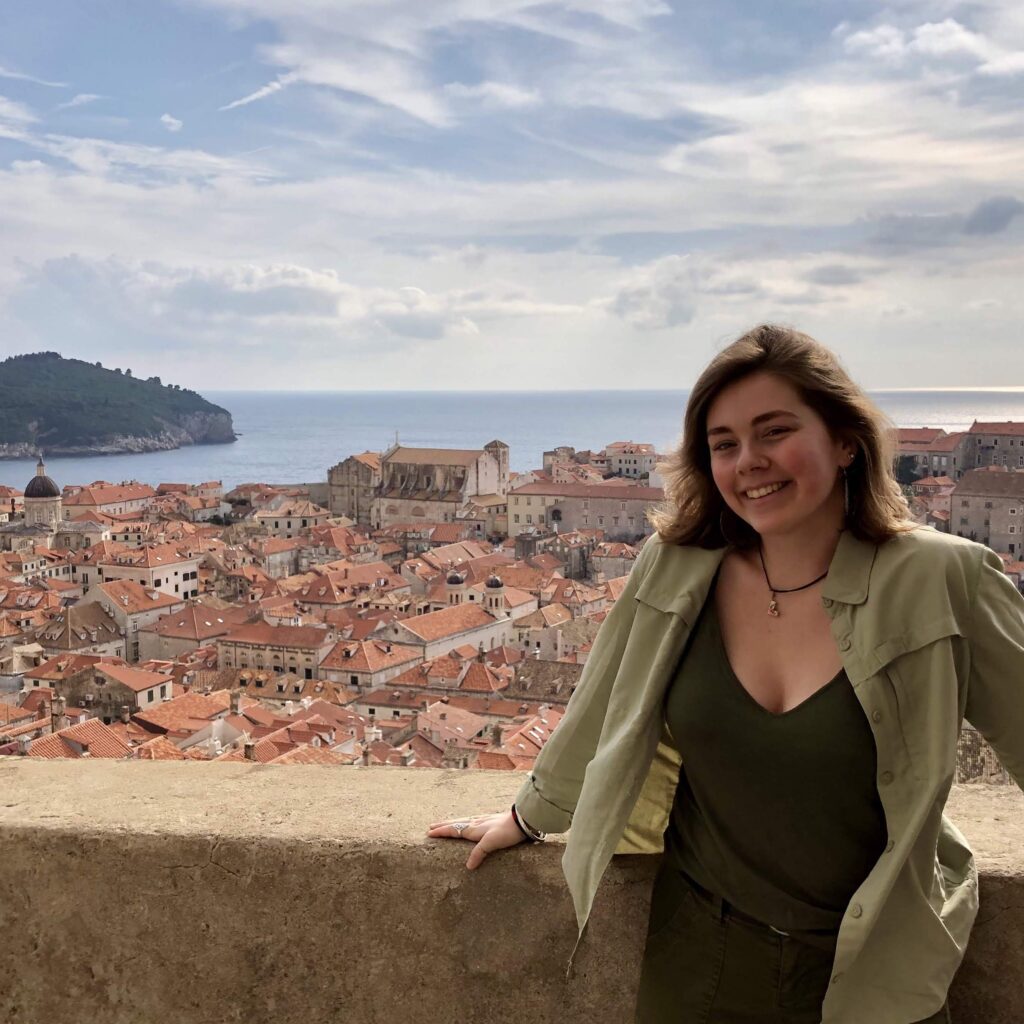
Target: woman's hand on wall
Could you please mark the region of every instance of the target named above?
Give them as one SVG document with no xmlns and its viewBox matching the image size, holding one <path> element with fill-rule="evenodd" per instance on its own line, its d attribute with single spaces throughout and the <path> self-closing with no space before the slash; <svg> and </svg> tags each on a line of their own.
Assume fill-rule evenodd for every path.
<svg viewBox="0 0 1024 1024">
<path fill-rule="evenodd" d="M 516 824 L 510 811 L 480 815 L 431 824 L 426 832 L 429 838 L 449 838 L 460 839 L 474 843 L 466 865 L 469 870 L 475 870 L 491 852 L 514 846 L 525 841 L 525 837 Z"/>
</svg>

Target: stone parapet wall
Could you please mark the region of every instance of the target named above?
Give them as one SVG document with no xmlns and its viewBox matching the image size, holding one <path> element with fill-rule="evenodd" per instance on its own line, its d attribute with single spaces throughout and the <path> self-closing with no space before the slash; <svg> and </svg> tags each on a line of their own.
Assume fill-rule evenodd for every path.
<svg viewBox="0 0 1024 1024">
<path fill-rule="evenodd" d="M 522 778 L 518 773 L 227 764 L 58 761 L 0 760 L 0 1021 L 22 1024 L 122 1024 L 164 1021 L 180 1024 L 273 1021 L 277 1024 L 423 1024 L 466 1020 L 479 1024 L 629 1024 L 642 946 L 654 857 L 617 857 L 607 874 L 570 979 L 564 969 L 575 938 L 575 922 L 560 870 L 558 841 L 495 854 L 475 873 L 463 868 L 470 844 L 425 839 L 426 824 L 440 818 L 507 807 Z M 982 912 L 950 1001 L 956 1024 L 1017 1024 L 1024 1019 L 1024 799 L 1015 787 L 975 785 L 955 789 L 949 811 L 978 852 L 982 875 Z"/>
</svg>

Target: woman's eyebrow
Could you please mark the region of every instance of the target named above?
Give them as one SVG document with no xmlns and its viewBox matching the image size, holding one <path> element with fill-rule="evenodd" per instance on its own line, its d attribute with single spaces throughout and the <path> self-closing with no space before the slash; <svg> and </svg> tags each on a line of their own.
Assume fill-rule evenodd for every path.
<svg viewBox="0 0 1024 1024">
<path fill-rule="evenodd" d="M 796 418 L 796 414 L 787 410 L 773 410 L 758 415 L 751 420 L 751 426 L 755 426 L 763 422 L 779 416 L 787 416 Z M 707 430 L 707 436 L 733 432 L 731 428 L 727 426 L 717 426 Z"/>
</svg>

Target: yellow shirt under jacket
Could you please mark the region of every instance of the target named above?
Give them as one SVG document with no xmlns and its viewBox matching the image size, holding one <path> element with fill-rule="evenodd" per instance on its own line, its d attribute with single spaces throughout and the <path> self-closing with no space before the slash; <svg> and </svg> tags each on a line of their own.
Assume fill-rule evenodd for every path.
<svg viewBox="0 0 1024 1024">
<path fill-rule="evenodd" d="M 954 776 L 958 733 L 964 716 L 985 736 L 1017 783 L 1024 788 L 1024 600 L 1008 579 L 996 554 L 980 545 L 920 527 L 877 546 L 842 533 L 821 594 L 842 661 L 874 734 L 877 752 L 877 785 L 890 837 L 884 852 L 850 901 L 841 924 L 831 984 L 823 1006 L 823 1024 L 906 1024 L 938 1012 L 963 954 L 978 907 L 976 870 L 970 848 L 942 811 Z M 562 862 L 582 935 L 602 875 L 614 852 L 660 852 L 681 763 L 663 728 L 663 700 L 690 631 L 704 603 L 724 551 L 665 544 L 655 535 L 646 542 L 623 592 L 603 624 L 563 720 L 545 745 L 515 801 L 527 822 L 546 832 L 570 831 Z"/>
</svg>

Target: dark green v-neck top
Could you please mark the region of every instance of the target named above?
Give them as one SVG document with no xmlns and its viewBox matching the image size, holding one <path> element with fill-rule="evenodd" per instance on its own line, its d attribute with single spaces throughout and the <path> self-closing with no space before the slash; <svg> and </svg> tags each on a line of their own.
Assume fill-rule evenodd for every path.
<svg viewBox="0 0 1024 1024">
<path fill-rule="evenodd" d="M 665 699 L 665 714 L 669 730 L 683 762 L 666 838 L 666 856 L 701 885 L 718 894 L 744 912 L 785 931 L 837 929 L 851 896 L 881 855 L 888 835 L 876 784 L 876 749 L 870 727 L 844 670 L 797 707 L 779 715 L 765 710 L 744 688 L 730 667 L 722 640 L 712 588 Z"/>
</svg>

